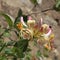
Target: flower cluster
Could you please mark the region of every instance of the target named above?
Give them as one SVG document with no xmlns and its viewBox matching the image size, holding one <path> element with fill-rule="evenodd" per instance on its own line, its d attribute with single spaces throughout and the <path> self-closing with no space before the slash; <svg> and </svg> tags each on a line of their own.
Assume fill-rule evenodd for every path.
<svg viewBox="0 0 60 60">
<path fill-rule="evenodd" d="M 50 26 L 47 24 L 43 24 L 43 19 L 41 18 L 37 23 L 37 21 L 32 19 L 31 16 L 28 16 L 28 18 L 27 22 L 24 22 L 23 17 L 20 17 L 20 21 L 17 25 L 17 26 L 20 31 L 20 35 L 23 39 L 34 40 L 36 37 L 36 40 L 37 44 L 41 45 L 45 48 L 49 50 L 55 49 L 54 48 L 54 36 L 51 26 Z"/>
</svg>

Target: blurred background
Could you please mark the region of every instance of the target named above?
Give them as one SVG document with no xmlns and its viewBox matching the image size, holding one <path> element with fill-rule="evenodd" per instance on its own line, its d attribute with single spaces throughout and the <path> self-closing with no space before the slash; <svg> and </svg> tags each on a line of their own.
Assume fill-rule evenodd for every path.
<svg viewBox="0 0 60 60">
<path fill-rule="evenodd" d="M 55 39 L 54 37 L 55 41 L 54 41 L 56 45 L 59 52 L 60 54 L 60 0 L 0 0 L 0 12 L 4 12 L 9 14 L 15 18 L 17 15 L 19 9 L 20 9 L 24 12 L 22 13 L 26 15 L 30 15 L 34 18 L 32 19 L 38 20 L 42 17 L 44 21 L 44 23 L 46 23 L 52 26 L 53 28 L 54 33 L 55 35 Z M 7 23 L 1 18 L 3 17 L 0 17 L 0 25 L 1 25 L 5 27 L 7 27 Z M 17 37 L 16 38 L 14 34 L 11 36 L 15 37 L 12 39 L 16 39 Z M 58 59 L 60 60 L 59 56 L 60 58 L 60 56 L 59 54 Z"/>
</svg>

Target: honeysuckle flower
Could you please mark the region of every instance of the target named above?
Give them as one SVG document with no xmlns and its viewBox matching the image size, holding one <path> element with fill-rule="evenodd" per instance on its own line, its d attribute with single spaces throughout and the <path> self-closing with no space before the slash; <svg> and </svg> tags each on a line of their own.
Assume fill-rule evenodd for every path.
<svg viewBox="0 0 60 60">
<path fill-rule="evenodd" d="M 29 28 L 35 27 L 34 26 L 36 22 L 34 19 L 33 21 L 30 15 L 28 18 L 27 24 Z"/>
<path fill-rule="evenodd" d="M 27 24 L 24 22 L 23 17 L 20 18 L 20 23 L 17 24 L 17 26 L 21 30 L 20 33 L 21 33 L 21 37 L 23 37 L 23 39 L 34 40 L 34 38 L 37 38 L 36 42 L 41 45 L 48 49 L 48 50 L 51 50 L 53 48 L 53 44 L 52 42 L 54 37 L 54 34 L 52 34 L 52 29 L 49 27 L 49 25 L 46 24 L 42 24 L 42 18 L 39 20 L 39 22 L 36 23 L 36 21 L 32 19 L 31 16 L 28 17 Z M 26 26 L 24 27 L 24 26 Z M 25 28 L 25 27 L 27 27 Z"/>
<path fill-rule="evenodd" d="M 45 24 L 43 24 L 40 30 L 40 32 L 43 32 L 42 36 L 44 37 L 44 40 L 49 40 L 49 36 L 50 36 L 52 31 L 49 27 L 49 25 Z"/>
<path fill-rule="evenodd" d="M 51 28 L 48 33 L 44 34 L 47 36 L 51 36 L 50 35 L 52 31 Z"/>
<path fill-rule="evenodd" d="M 22 37 L 25 39 L 29 39 L 28 40 L 33 38 L 33 31 L 27 28 L 28 29 L 23 29 L 21 33 L 22 33 Z"/>
<path fill-rule="evenodd" d="M 34 34 L 32 34 L 36 37 L 40 37 L 43 33 L 41 25 L 42 27 L 42 17 L 36 24 L 35 22 L 34 29 Z"/>
<path fill-rule="evenodd" d="M 50 35 L 52 31 L 50 27 L 49 29 L 49 25 L 45 24 L 42 25 L 44 32 L 45 33 L 47 33 L 44 35 L 49 36 L 50 36 Z"/>
<path fill-rule="evenodd" d="M 46 24 L 43 24 L 42 26 L 44 34 L 45 33 L 46 33 L 48 28 L 50 27 Z"/>
<path fill-rule="evenodd" d="M 47 41 L 49 40 L 49 37 L 45 34 L 43 34 L 44 40 Z"/>
<path fill-rule="evenodd" d="M 28 39 L 29 41 L 30 37 L 30 33 L 27 31 L 22 31 L 22 35 L 23 39 Z"/>
<path fill-rule="evenodd" d="M 37 41 L 38 44 L 41 44 L 41 42 L 39 38 Z"/>
</svg>

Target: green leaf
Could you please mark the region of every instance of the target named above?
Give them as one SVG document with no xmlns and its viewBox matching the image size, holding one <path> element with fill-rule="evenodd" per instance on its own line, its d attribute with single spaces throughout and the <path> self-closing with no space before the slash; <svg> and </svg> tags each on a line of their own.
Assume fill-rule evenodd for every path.
<svg viewBox="0 0 60 60">
<path fill-rule="evenodd" d="M 19 58 L 23 58 L 25 56 L 21 49 L 17 48 L 18 47 L 13 47 L 12 52 L 13 50 L 14 56 L 14 57 Z"/>
<path fill-rule="evenodd" d="M 39 49 L 36 54 L 37 57 L 40 57 L 41 55 L 41 53 Z"/>
<path fill-rule="evenodd" d="M 24 39 L 22 40 L 21 40 L 17 42 L 16 42 L 14 46 L 22 50 L 22 52 L 25 52 L 27 50 L 28 44 L 28 40 Z"/>
<path fill-rule="evenodd" d="M 29 53 L 27 53 L 26 58 L 26 60 L 31 60 L 32 55 Z"/>
<path fill-rule="evenodd" d="M 7 46 L 14 46 L 12 45 L 16 42 L 14 41 L 9 41 L 7 44 Z"/>
<path fill-rule="evenodd" d="M 12 35 L 9 33 L 9 29 L 5 29 L 5 30 L 2 35 L 5 37 L 10 37 Z"/>
<path fill-rule="evenodd" d="M 0 50 L 0 52 L 6 47 L 6 43 L 4 43 Z"/>
<path fill-rule="evenodd" d="M 37 5 L 37 3 L 38 5 L 37 0 L 30 0 L 32 4 L 33 3 L 35 5 Z"/>
<path fill-rule="evenodd" d="M 4 43 L 4 40 L 0 38 L 0 50 L 3 45 Z"/>
<path fill-rule="evenodd" d="M 57 11 L 60 11 L 60 0 L 56 0 L 56 3 L 53 8 Z"/>
<path fill-rule="evenodd" d="M 5 48 L 5 54 L 10 55 L 14 54 L 13 53 L 11 49 L 9 48 Z"/>
<path fill-rule="evenodd" d="M 28 45 L 28 40 L 22 39 L 24 40 L 21 40 L 15 43 L 14 48 L 15 46 L 15 51 L 16 55 L 20 58 L 23 58 L 25 56 L 24 53 L 27 49 Z"/>
<path fill-rule="evenodd" d="M 10 19 L 11 16 L 7 14 L 3 13 L 0 13 L 0 15 L 2 15 L 5 19 L 7 22 L 10 28 L 11 26 L 12 28 L 13 24 L 11 17 Z"/>
<path fill-rule="evenodd" d="M 56 4 L 56 8 L 58 8 L 60 6 L 60 2 L 59 0 Z"/>
<path fill-rule="evenodd" d="M 0 60 L 9 60 L 4 56 L 0 56 Z"/>
<path fill-rule="evenodd" d="M 45 57 L 49 57 L 49 55 L 48 54 L 44 54 Z"/>
<path fill-rule="evenodd" d="M 17 48 L 16 48 L 15 52 L 16 50 L 16 56 L 19 58 L 24 58 L 25 55 L 23 53 L 21 49 Z"/>
<path fill-rule="evenodd" d="M 20 23 L 20 18 L 22 15 L 22 11 L 23 10 L 19 9 L 17 16 L 14 23 L 14 25 L 17 29 L 16 25 L 19 21 Z"/>
<path fill-rule="evenodd" d="M 17 18 L 18 17 L 22 16 L 22 10 L 20 9 L 19 9 L 18 14 Z"/>
<path fill-rule="evenodd" d="M 2 36 L 6 37 L 10 37 L 12 35 L 9 33 L 10 29 L 5 29 L 1 35 L 0 34 L 0 39 Z"/>
<path fill-rule="evenodd" d="M 6 32 L 2 35 L 5 37 L 10 37 L 11 36 L 9 32 Z"/>
<path fill-rule="evenodd" d="M 28 57 L 27 55 L 26 60 L 31 60 L 29 56 Z"/>
</svg>

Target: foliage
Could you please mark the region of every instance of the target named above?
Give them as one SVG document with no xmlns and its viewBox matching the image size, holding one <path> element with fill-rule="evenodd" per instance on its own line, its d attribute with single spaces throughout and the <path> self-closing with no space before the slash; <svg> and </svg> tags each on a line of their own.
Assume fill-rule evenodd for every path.
<svg viewBox="0 0 60 60">
<path fill-rule="evenodd" d="M 18 13 L 17 18 L 16 16 L 14 23 L 13 20 L 14 20 L 13 17 L 12 17 L 9 15 L 5 13 L 0 13 L 0 15 L 4 17 L 9 26 L 9 28 L 4 28 L 0 27 L 1 32 L 2 30 L 1 29 L 5 30 L 0 34 L 0 60 L 10 60 L 8 59 L 15 60 L 19 59 L 23 60 L 23 59 L 27 60 L 31 60 L 32 54 L 31 56 L 30 51 L 31 51 L 30 44 L 28 43 L 33 42 L 36 44 L 34 46 L 38 47 L 39 50 L 37 51 L 36 56 L 38 58 L 42 56 L 43 55 L 45 55 L 43 53 L 45 53 L 45 52 L 42 53 L 42 52 L 39 51 L 41 50 L 40 46 L 43 47 L 43 49 L 45 51 L 44 48 L 46 48 L 47 50 L 47 51 L 51 51 L 54 47 L 55 46 L 51 47 L 52 45 L 50 44 L 54 44 L 50 42 L 54 41 L 53 38 L 54 38 L 54 34 L 52 34 L 51 27 L 50 29 L 49 25 L 45 24 L 42 24 L 42 17 L 40 21 L 36 23 L 37 22 L 30 17 L 32 16 L 27 16 L 23 14 L 21 8 Z M 11 39 L 11 34 L 10 33 L 11 31 L 15 32 L 16 36 L 17 34 L 18 39 L 15 41 Z M 9 40 L 7 43 L 4 39 L 4 38 L 8 38 Z"/>
<path fill-rule="evenodd" d="M 54 7 L 55 10 L 60 11 L 60 0 L 56 0 L 56 3 Z"/>
<path fill-rule="evenodd" d="M 9 25 L 9 28 L 2 28 L 2 27 L 0 27 L 0 32 L 3 32 L 0 34 L 0 52 L 1 54 L 0 55 L 1 55 L 0 57 L 1 57 L 0 60 L 8 60 L 9 58 L 8 58 L 9 56 L 13 56 L 13 58 L 12 59 L 14 59 L 14 60 L 18 58 L 23 58 L 25 55 L 24 52 L 27 50 L 28 44 L 29 41 L 25 39 L 20 39 L 20 37 L 18 32 L 19 32 L 18 29 L 16 27 L 16 24 L 21 20 L 19 19 L 21 16 L 24 16 L 25 22 L 27 19 L 26 18 L 27 16 L 26 16 L 22 14 L 22 10 L 21 9 L 18 11 L 18 14 L 14 22 L 13 22 L 14 18 L 7 14 L 2 12 L 0 13 L 0 16 L 3 16 L 8 24 Z M 19 39 L 18 39 L 19 41 L 15 41 L 10 38 L 11 35 L 10 33 L 11 31 L 14 31 L 18 37 Z M 10 40 L 9 42 L 4 42 L 4 38 L 3 37 L 6 37 L 9 38 Z M 9 46 L 13 48 L 8 48 Z M 16 32 L 15 29 L 17 29 Z M 2 58 L 3 55 L 3 58 Z M 2 29 L 4 29 L 2 30 Z M 3 31 L 4 30 L 4 31 Z"/>
</svg>

